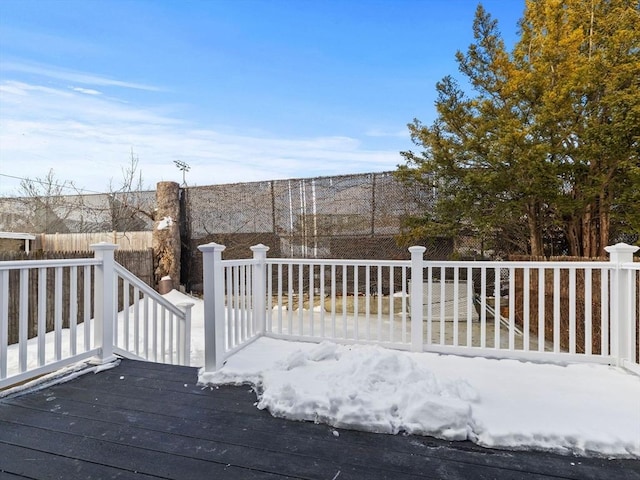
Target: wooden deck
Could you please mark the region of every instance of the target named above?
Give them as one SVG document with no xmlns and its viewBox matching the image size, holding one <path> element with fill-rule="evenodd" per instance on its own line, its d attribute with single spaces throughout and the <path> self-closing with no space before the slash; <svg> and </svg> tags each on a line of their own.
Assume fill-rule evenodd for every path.
<svg viewBox="0 0 640 480">
<path fill-rule="evenodd" d="M 247 387 L 202 388 L 196 385 L 197 369 L 124 360 L 118 367 L 98 374 L 87 374 L 68 382 L 33 392 L 0 400 L 0 479 L 108 479 L 284 479 L 288 478 L 335 480 L 358 479 L 546 479 L 640 479 L 640 461 L 575 458 L 544 453 L 488 450 L 468 442 L 449 442 L 423 437 L 375 434 L 334 429 L 325 425 L 277 419 L 255 407 L 255 394 Z"/>
</svg>

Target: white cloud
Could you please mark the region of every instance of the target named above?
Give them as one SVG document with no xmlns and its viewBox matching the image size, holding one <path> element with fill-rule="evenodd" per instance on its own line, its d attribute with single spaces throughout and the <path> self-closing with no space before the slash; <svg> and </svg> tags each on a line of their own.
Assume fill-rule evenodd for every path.
<svg viewBox="0 0 640 480">
<path fill-rule="evenodd" d="M 391 131 L 378 128 L 373 128 L 368 130 L 365 134 L 370 137 L 392 137 L 409 138 L 409 132 L 407 128 L 400 130 Z"/>
<path fill-rule="evenodd" d="M 104 76 L 46 66 L 35 64 L 30 64 L 18 62 L 0 62 L 0 71 L 8 72 L 27 73 L 60 80 L 88 85 L 111 87 L 117 87 L 131 89 L 150 91 L 163 91 L 159 87 L 132 82 L 123 81 L 109 78 Z"/>
<path fill-rule="evenodd" d="M 142 108 L 82 87 L 68 88 L 51 88 L 24 82 L 6 81 L 0 84 L 0 109 L 4 112 L 0 119 L 0 173 L 16 176 L 42 176 L 52 167 L 60 180 L 73 180 L 78 187 L 101 191 L 106 190 L 111 177 L 117 182 L 121 174 L 121 166 L 127 165 L 131 149 L 138 155 L 145 183 L 152 187 L 157 181 L 168 180 L 181 181 L 181 174 L 172 162 L 179 158 L 191 166 L 186 182 L 199 185 L 378 171 L 394 169 L 400 159 L 397 151 L 365 149 L 359 139 L 342 136 L 327 136 L 307 138 L 279 138 L 264 134 L 231 133 L 201 125 L 195 126 L 179 119 L 165 108 Z M 0 176 L 0 195 L 15 193 L 18 182 Z"/>
<path fill-rule="evenodd" d="M 100 95 L 103 93 L 101 92 L 93 89 L 89 89 L 78 87 L 72 87 L 72 91 L 73 90 L 77 92 L 82 93 L 89 95 Z"/>
</svg>

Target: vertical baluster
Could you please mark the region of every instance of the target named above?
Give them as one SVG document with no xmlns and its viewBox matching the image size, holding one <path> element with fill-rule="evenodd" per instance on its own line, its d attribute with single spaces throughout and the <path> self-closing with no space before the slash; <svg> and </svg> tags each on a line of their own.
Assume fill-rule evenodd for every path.
<svg viewBox="0 0 640 480">
<path fill-rule="evenodd" d="M 8 349 L 8 317 L 9 295 L 9 270 L 0 270 L 0 379 L 7 378 L 7 361 L 8 357 L 7 353 Z"/>
<path fill-rule="evenodd" d="M 531 271 L 527 266 L 523 270 L 523 351 L 530 351 L 530 303 L 531 299 L 530 294 L 530 281 Z"/>
<path fill-rule="evenodd" d="M 309 290 L 309 308 L 310 330 L 310 334 L 312 337 L 315 336 L 315 310 L 314 306 L 315 302 L 314 292 L 315 286 L 314 281 L 315 269 L 315 265 L 312 263 L 310 263 L 308 268 Z"/>
<path fill-rule="evenodd" d="M 174 327 L 175 329 L 174 315 L 172 312 L 168 312 L 168 333 L 169 339 L 168 337 L 169 353 L 169 363 L 174 364 L 178 363 L 175 360 L 175 355 L 178 349 L 177 345 L 174 346 Z"/>
<path fill-rule="evenodd" d="M 134 287 L 133 292 L 133 301 L 134 323 L 134 336 L 135 354 L 139 356 L 140 348 L 140 312 L 139 295 L 139 291 L 138 287 Z"/>
<path fill-rule="evenodd" d="M 446 294 L 446 270 L 443 265 L 440 269 L 440 281 L 439 316 L 440 334 L 440 338 L 439 342 L 441 346 L 446 344 L 445 332 L 446 333 L 445 319 L 446 301 L 447 301 Z"/>
<path fill-rule="evenodd" d="M 158 351 L 158 342 L 159 338 L 158 325 L 158 309 L 157 304 L 155 300 L 151 300 L 152 314 L 153 336 L 153 361 L 157 363 L 159 358 Z"/>
<path fill-rule="evenodd" d="M 56 360 L 60 360 L 62 357 L 62 300 L 64 296 L 63 293 L 63 267 L 55 267 L 55 291 L 56 293 L 54 303 L 54 316 L 55 346 L 54 351 Z M 110 319 L 104 319 L 104 321 L 110 321 Z"/>
<path fill-rule="evenodd" d="M 408 339 L 407 338 L 407 267 L 402 265 L 401 270 L 401 291 L 402 295 L 401 300 L 401 310 L 402 308 L 401 317 L 402 339 L 402 343 L 407 343 Z"/>
<path fill-rule="evenodd" d="M 370 312 L 371 292 L 370 266 L 366 264 L 365 271 L 365 289 L 366 287 L 365 296 L 365 308 L 366 330 L 366 339 L 368 342 L 371 338 Z"/>
<path fill-rule="evenodd" d="M 239 309 L 241 322 L 242 332 L 242 336 L 241 341 L 245 341 L 249 336 L 249 324 L 247 316 L 246 293 L 246 266 L 243 265 L 238 267 L 239 275 Z"/>
<path fill-rule="evenodd" d="M 254 318 L 252 308 L 252 276 L 251 272 L 253 267 L 250 265 L 243 266 L 244 278 L 244 295 L 243 295 L 247 334 L 247 338 L 251 338 L 255 331 Z"/>
<path fill-rule="evenodd" d="M 161 363 L 166 363 L 166 351 L 167 347 L 166 340 L 166 333 L 167 328 L 166 319 L 166 309 L 159 304 L 157 305 L 160 310 L 160 353 Z"/>
<path fill-rule="evenodd" d="M 282 267 L 283 267 L 282 263 L 278 263 L 278 267 L 277 272 L 278 274 L 277 278 L 278 294 L 278 333 L 282 335 L 283 327 L 283 317 L 282 313 L 283 305 L 283 276 Z"/>
<path fill-rule="evenodd" d="M 320 323 L 321 337 L 325 339 L 325 302 L 326 298 L 325 291 L 325 264 L 319 266 L 320 270 L 320 302 L 321 306 L 320 311 Z"/>
<path fill-rule="evenodd" d="M 348 338 L 347 329 L 347 280 L 348 282 L 347 273 L 347 267 L 345 263 L 342 267 L 342 300 L 343 308 L 342 306 L 343 326 L 343 338 Z"/>
<path fill-rule="evenodd" d="M 382 342 L 382 297 L 383 293 L 382 286 L 382 266 L 378 265 L 377 268 L 377 318 L 378 322 L 377 329 L 377 340 Z"/>
<path fill-rule="evenodd" d="M 38 365 L 42 367 L 45 363 L 46 353 L 46 322 L 47 284 L 47 268 L 38 268 L 38 320 L 37 330 L 38 338 Z"/>
<path fill-rule="evenodd" d="M 331 338 L 336 338 L 336 267 L 334 263 L 331 266 L 331 301 Z"/>
<path fill-rule="evenodd" d="M 487 326 L 487 313 L 486 309 L 487 305 L 486 301 L 487 283 L 487 272 L 486 267 L 480 267 L 481 278 L 480 281 L 480 307 L 481 311 L 480 318 L 481 323 L 480 340 L 480 348 L 486 348 Z"/>
<path fill-rule="evenodd" d="M 84 334 L 84 342 L 85 352 L 91 349 L 91 335 L 92 301 L 92 291 L 91 284 L 92 266 L 84 266 L 84 308 L 83 312 Z"/>
<path fill-rule="evenodd" d="M 304 335 L 304 316 L 303 312 L 304 300 L 304 281 L 303 277 L 304 269 L 303 263 L 298 266 L 298 335 Z"/>
<path fill-rule="evenodd" d="M 538 271 L 538 351 L 543 352 L 545 351 L 545 309 L 546 281 L 545 282 L 546 273 L 544 267 L 540 267 Z"/>
<path fill-rule="evenodd" d="M 240 283 L 240 268 L 237 266 L 232 267 L 234 284 L 232 297 L 234 302 L 234 312 L 235 326 L 237 334 L 237 340 L 235 344 L 236 345 L 241 343 L 244 337 L 243 336 L 244 331 L 243 328 L 241 312 Z M 234 344 L 230 344 L 229 347 L 234 346 Z"/>
<path fill-rule="evenodd" d="M 20 372 L 26 371 L 28 366 L 27 362 L 28 340 L 28 276 L 29 272 L 28 269 L 20 269 L 19 272 L 19 340 L 19 358 Z M 58 297 L 62 297 L 61 293 Z"/>
<path fill-rule="evenodd" d="M 500 293 L 501 287 L 501 269 L 497 267 L 494 270 L 494 349 L 501 349 L 501 291 Z"/>
<path fill-rule="evenodd" d="M 508 301 L 509 301 L 508 307 L 509 325 L 509 350 L 514 351 L 515 349 L 515 331 L 516 327 L 515 322 L 515 268 L 510 266 L 509 271 L 508 283 L 509 287 Z"/>
<path fill-rule="evenodd" d="M 568 271 L 569 277 L 569 352 L 573 354 L 576 353 L 576 305 L 577 301 L 576 292 L 576 268 L 571 267 Z"/>
<path fill-rule="evenodd" d="M 287 280 L 288 302 L 287 314 L 288 326 L 288 334 L 293 336 L 293 312 L 294 308 L 293 293 L 294 286 L 293 285 L 293 264 L 289 263 L 287 268 L 288 272 Z"/>
<path fill-rule="evenodd" d="M 267 302 L 266 323 L 265 327 L 267 332 L 273 332 L 273 264 L 267 264 L 267 279 Z"/>
<path fill-rule="evenodd" d="M 429 345 L 433 343 L 433 266 L 429 265 L 427 268 L 427 293 L 426 297 L 427 313 L 427 344 Z M 424 285 L 421 285 L 420 288 L 424 289 Z M 424 309 L 424 304 L 419 307 Z"/>
<path fill-rule="evenodd" d="M 586 355 L 592 355 L 592 327 L 593 329 L 592 323 L 593 319 L 592 316 L 592 301 L 593 296 L 592 279 L 593 271 L 590 267 L 584 270 L 584 276 L 585 280 L 584 285 L 584 309 L 585 313 L 584 324 L 584 334 L 585 338 L 584 351 Z"/>
<path fill-rule="evenodd" d="M 473 277 L 473 272 L 471 267 L 467 267 L 466 273 L 467 275 L 467 283 L 466 287 L 467 291 L 467 302 L 466 309 L 467 307 L 466 334 L 466 346 L 471 348 L 472 344 L 472 334 L 473 330 L 472 327 L 472 323 L 474 304 Z"/>
<path fill-rule="evenodd" d="M 233 334 L 225 348 L 225 349 L 229 349 L 239 344 L 242 338 L 242 326 L 240 322 L 239 307 L 238 307 L 240 300 L 238 297 L 239 282 L 238 278 L 240 273 L 237 267 L 230 266 L 227 271 L 227 273 L 231 279 L 231 287 L 229 290 L 227 301 L 231 307 L 231 311 L 229 317 L 229 321 L 232 325 Z M 227 328 L 230 326 L 227 322 Z"/>
<path fill-rule="evenodd" d="M 601 355 L 608 356 L 610 351 L 609 346 L 609 314 L 610 310 L 609 293 L 609 271 L 603 268 L 600 270 L 601 278 Z"/>
<path fill-rule="evenodd" d="M 224 350 L 228 350 L 232 346 L 239 342 L 239 334 L 236 327 L 236 317 L 234 312 L 235 304 L 234 285 L 233 274 L 234 270 L 233 267 L 227 267 L 223 267 L 223 277 L 222 281 L 226 283 L 225 292 L 225 310 L 226 312 L 223 324 L 225 327 L 223 332 L 218 332 L 221 336 Z"/>
<path fill-rule="evenodd" d="M 355 340 L 359 340 L 359 300 L 358 269 L 358 265 L 353 265 L 353 299 L 354 305 L 353 309 L 354 321 L 354 336 Z"/>
<path fill-rule="evenodd" d="M 130 285 L 128 281 L 122 279 L 122 287 L 123 309 L 122 313 L 123 323 L 123 337 L 124 348 L 126 351 L 130 351 L 130 314 L 129 291 Z"/>
<path fill-rule="evenodd" d="M 553 269 L 553 350 L 555 354 L 560 352 L 560 278 L 560 269 L 557 267 Z"/>
<path fill-rule="evenodd" d="M 389 342 L 394 342 L 394 299 L 394 266 L 389 266 L 389 320 Z"/>
<path fill-rule="evenodd" d="M 119 320 L 120 316 L 118 306 L 119 308 L 118 301 L 119 298 L 118 293 L 118 275 L 114 273 L 112 276 L 113 287 L 112 292 L 113 292 L 112 303 L 113 318 L 109 319 L 112 323 L 113 333 L 113 345 L 118 345 L 120 332 L 119 331 Z"/>
<path fill-rule="evenodd" d="M 453 345 L 458 347 L 459 343 L 458 339 L 459 333 L 459 267 L 453 267 L 454 272 L 453 285 Z"/>
<path fill-rule="evenodd" d="M 142 296 L 143 304 L 143 308 L 144 316 L 143 314 L 144 328 L 144 358 L 148 360 L 150 357 L 150 351 L 149 353 L 151 339 L 149 335 L 150 325 L 150 321 L 148 297 L 143 294 Z"/>
<path fill-rule="evenodd" d="M 72 266 L 69 270 L 69 280 L 70 286 L 69 293 L 69 331 L 70 355 L 76 355 L 77 351 L 77 328 L 78 297 L 77 286 L 78 279 L 77 270 L 77 266 Z"/>
</svg>

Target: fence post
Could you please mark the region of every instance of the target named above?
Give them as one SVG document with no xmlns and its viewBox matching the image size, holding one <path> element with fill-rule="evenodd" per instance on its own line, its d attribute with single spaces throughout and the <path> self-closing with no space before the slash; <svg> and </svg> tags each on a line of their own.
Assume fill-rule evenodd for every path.
<svg viewBox="0 0 640 480">
<path fill-rule="evenodd" d="M 255 261 L 253 276 L 253 314 L 258 315 L 256 328 L 258 336 L 265 333 L 266 307 L 266 258 L 269 247 L 262 244 L 258 244 L 249 248 L 253 253 L 253 257 Z"/>
<path fill-rule="evenodd" d="M 640 247 L 632 246 L 622 242 L 612 246 L 604 247 L 610 256 L 610 262 L 615 265 L 611 278 L 611 294 L 610 298 L 611 312 L 611 354 L 615 357 L 617 366 L 622 366 L 625 360 L 634 361 L 635 351 L 635 306 L 632 302 L 634 295 L 635 279 L 633 270 L 621 268 L 621 264 L 633 262 L 633 255 Z"/>
<path fill-rule="evenodd" d="M 419 246 L 413 246 L 408 249 L 411 254 L 411 282 L 410 297 L 411 319 L 411 351 L 418 352 L 422 352 L 424 343 L 423 336 L 423 306 L 424 302 L 423 295 L 423 255 L 427 247 Z"/>
<path fill-rule="evenodd" d="M 191 329 L 191 310 L 194 305 L 192 302 L 183 302 L 176 305 L 185 315 L 184 322 L 181 322 L 178 330 L 179 336 L 178 342 L 179 356 L 178 360 L 181 365 L 189 366 L 190 364 Z M 183 351 L 179 351 L 182 347 Z"/>
<path fill-rule="evenodd" d="M 114 330 L 116 326 L 116 318 L 117 314 L 116 303 L 117 291 L 115 287 L 116 276 L 114 255 L 117 245 L 103 242 L 89 246 L 95 252 L 94 256 L 102 262 L 95 267 L 94 298 L 94 345 L 100 349 L 98 356 L 91 361 L 96 364 L 103 364 L 111 362 L 117 357 L 113 354 L 114 340 Z"/>
<path fill-rule="evenodd" d="M 224 355 L 225 337 L 224 277 L 224 269 L 222 263 L 222 253 L 226 247 L 212 242 L 198 247 L 203 255 L 203 278 L 204 312 L 205 358 L 205 363 L 204 367 L 206 372 L 213 372 L 222 367 Z"/>
</svg>

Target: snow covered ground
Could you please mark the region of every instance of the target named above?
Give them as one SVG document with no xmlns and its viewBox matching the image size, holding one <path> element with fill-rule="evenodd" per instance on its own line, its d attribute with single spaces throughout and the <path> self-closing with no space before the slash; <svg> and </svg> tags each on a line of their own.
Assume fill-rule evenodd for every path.
<svg viewBox="0 0 640 480">
<path fill-rule="evenodd" d="M 386 433 L 411 433 L 453 440 L 467 439 L 488 447 L 547 450 L 570 454 L 640 459 L 640 377 L 616 368 L 599 365 L 576 364 L 568 366 L 395 351 L 373 346 L 341 346 L 328 342 L 313 344 L 261 338 L 233 356 L 219 372 L 211 373 L 200 372 L 199 381 L 205 385 L 236 384 L 252 384 L 258 393 L 257 408 L 267 409 L 275 416 L 326 423 L 335 427 Z M 192 312 L 191 365 L 203 366 L 204 350 L 203 302 L 173 291 L 165 296 L 175 304 L 187 300 L 195 303 Z M 47 351 L 52 349 L 52 335 L 47 334 Z M 9 359 L 18 352 L 9 346 Z M 29 365 L 36 359 L 29 355 Z"/>
</svg>

